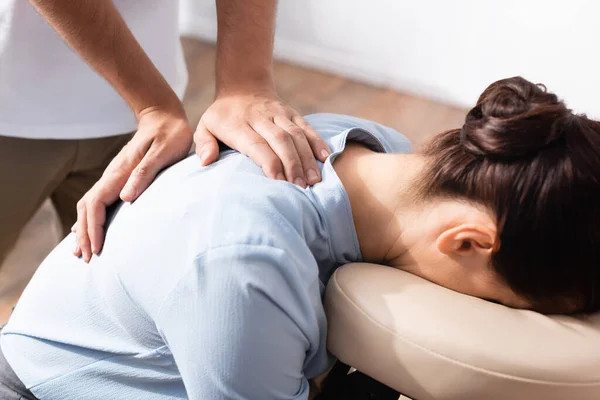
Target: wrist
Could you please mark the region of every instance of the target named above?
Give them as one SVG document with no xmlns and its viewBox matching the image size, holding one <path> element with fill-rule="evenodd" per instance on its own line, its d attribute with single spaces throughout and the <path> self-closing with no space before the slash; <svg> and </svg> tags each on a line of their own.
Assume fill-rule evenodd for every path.
<svg viewBox="0 0 600 400">
<path fill-rule="evenodd" d="M 175 99 L 171 99 L 164 101 L 147 104 L 135 111 L 136 118 L 138 122 L 145 117 L 149 115 L 162 115 L 170 117 L 187 121 L 187 117 L 183 105 L 179 99 L 175 95 Z"/>
<path fill-rule="evenodd" d="M 187 140 L 191 141 L 193 136 L 193 131 L 186 116 L 176 111 L 166 109 L 157 107 L 153 107 L 145 110 L 140 116 L 138 122 L 138 133 L 141 132 L 144 134 L 153 134 L 157 138 L 166 134 L 170 136 L 175 135 L 182 140 Z M 160 132 L 160 136 L 156 134 Z"/>
<path fill-rule="evenodd" d="M 235 74 L 231 76 L 223 75 L 217 77 L 216 90 L 216 97 L 232 95 L 253 93 L 270 94 L 276 94 L 276 88 L 273 74 L 271 70 L 259 70 L 257 71 L 247 72 L 240 74 Z"/>
<path fill-rule="evenodd" d="M 171 132 L 174 131 L 178 132 L 182 135 L 192 137 L 193 132 L 189 124 L 187 117 L 183 108 L 176 107 L 174 108 L 166 107 L 162 106 L 152 106 L 145 109 L 138 115 L 138 131 L 148 127 L 155 130 L 157 129 Z"/>
</svg>

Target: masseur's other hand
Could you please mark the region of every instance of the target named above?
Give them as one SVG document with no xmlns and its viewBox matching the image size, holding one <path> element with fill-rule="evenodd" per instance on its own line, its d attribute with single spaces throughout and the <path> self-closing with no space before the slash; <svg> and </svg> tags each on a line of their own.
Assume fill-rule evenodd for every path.
<svg viewBox="0 0 600 400">
<path fill-rule="evenodd" d="M 133 201 L 148 187 L 160 170 L 184 158 L 190 150 L 193 136 L 182 106 L 179 104 L 168 109 L 162 108 L 150 108 L 138 113 L 138 130 L 132 139 L 111 162 L 101 178 L 84 196 L 77 204 L 77 221 L 73 229 L 76 233 L 77 244 L 73 254 L 83 257 L 85 262 L 89 262 L 92 254 L 96 254 L 101 250 L 104 239 L 104 228 L 106 213 L 106 207 L 115 202 L 119 197 L 124 201 Z"/>
<path fill-rule="evenodd" d="M 294 110 L 280 100 L 273 90 L 260 90 L 232 91 L 218 95 L 215 101 L 206 111 L 199 122 L 194 138 L 197 152 L 204 166 L 217 160 L 219 150 L 216 138 L 233 148 L 248 156 L 262 168 L 268 177 L 291 182 L 303 187 L 319 182 L 321 178 L 315 157 L 323 162 L 329 154 L 328 146 L 309 124 Z"/>
</svg>

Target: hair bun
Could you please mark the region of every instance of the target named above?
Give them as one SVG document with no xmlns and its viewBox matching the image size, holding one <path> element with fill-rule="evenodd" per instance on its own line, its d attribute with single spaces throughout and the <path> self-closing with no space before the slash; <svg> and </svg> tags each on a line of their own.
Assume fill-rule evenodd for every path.
<svg viewBox="0 0 600 400">
<path fill-rule="evenodd" d="M 491 156 L 512 158 L 525 156 L 536 152 L 548 146 L 559 139 L 563 138 L 564 126 L 573 115 L 555 95 L 547 92 L 545 86 L 533 84 L 520 76 L 498 81 L 491 85 L 483 92 L 474 108 L 468 113 L 464 124 L 461 130 L 461 143 L 471 153 L 482 156 Z"/>
</svg>

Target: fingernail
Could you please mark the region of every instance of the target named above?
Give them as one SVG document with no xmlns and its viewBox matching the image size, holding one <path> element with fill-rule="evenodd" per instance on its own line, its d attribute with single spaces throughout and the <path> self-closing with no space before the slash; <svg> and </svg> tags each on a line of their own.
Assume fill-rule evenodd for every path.
<svg viewBox="0 0 600 400">
<path fill-rule="evenodd" d="M 306 185 L 305 180 L 299 177 L 295 179 L 294 182 L 296 185 L 302 187 L 303 189 Z"/>
<path fill-rule="evenodd" d="M 283 173 L 279 173 L 276 175 L 276 179 L 279 180 L 284 181 L 286 180 L 284 175 Z"/>
<path fill-rule="evenodd" d="M 73 253 L 78 253 L 79 251 L 79 246 L 76 242 L 73 250 Z"/>
<path fill-rule="evenodd" d="M 320 151 L 320 153 L 323 158 L 327 158 L 330 154 L 328 150 L 324 149 Z"/>
<path fill-rule="evenodd" d="M 319 179 L 317 172 L 313 169 L 309 169 L 307 172 L 307 177 L 309 182 L 314 182 L 318 181 L 318 177 Z"/>
<path fill-rule="evenodd" d="M 96 246 L 92 246 L 91 251 L 92 249 L 92 254 L 97 254 L 98 252 L 98 250 Z"/>
<path fill-rule="evenodd" d="M 136 194 L 136 192 L 133 186 L 132 185 L 128 185 L 124 187 L 121 193 L 121 197 L 134 198 Z"/>
</svg>

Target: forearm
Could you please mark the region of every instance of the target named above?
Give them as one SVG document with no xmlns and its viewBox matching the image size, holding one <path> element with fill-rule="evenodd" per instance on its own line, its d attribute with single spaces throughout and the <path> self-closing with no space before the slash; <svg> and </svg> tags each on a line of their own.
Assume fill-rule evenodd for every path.
<svg viewBox="0 0 600 400">
<path fill-rule="evenodd" d="M 217 94 L 239 90 L 260 88 L 274 91 L 273 65 L 273 49 L 276 8 L 277 0 L 216 0 L 217 9 L 218 25 L 216 72 L 216 84 Z"/>
<path fill-rule="evenodd" d="M 180 101 L 134 37 L 111 0 L 29 0 L 32 4 L 47 21 L 84 60 L 116 89 L 138 117 L 146 111 L 160 107 L 181 109 Z"/>
</svg>

